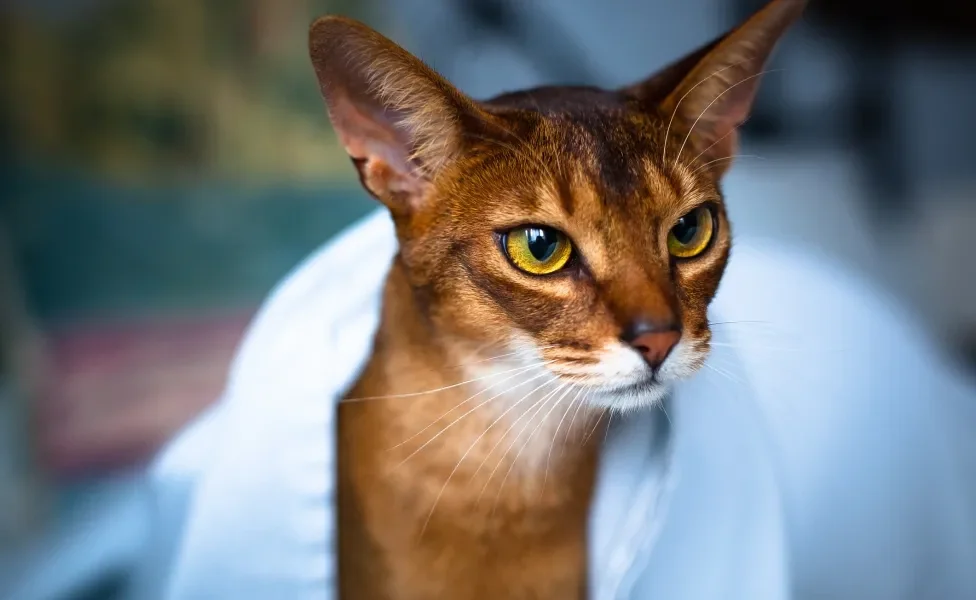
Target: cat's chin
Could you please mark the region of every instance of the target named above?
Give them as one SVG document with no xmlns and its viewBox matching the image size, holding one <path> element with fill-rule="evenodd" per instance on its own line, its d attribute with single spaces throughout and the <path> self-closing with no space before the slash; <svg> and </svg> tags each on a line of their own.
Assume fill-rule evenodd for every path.
<svg viewBox="0 0 976 600">
<path fill-rule="evenodd" d="M 671 390 L 671 384 L 663 383 L 651 377 L 647 377 L 638 381 L 618 386 L 608 386 L 599 388 L 587 395 L 587 402 L 602 408 L 607 408 L 622 411 L 635 410 L 660 405 Z"/>
</svg>

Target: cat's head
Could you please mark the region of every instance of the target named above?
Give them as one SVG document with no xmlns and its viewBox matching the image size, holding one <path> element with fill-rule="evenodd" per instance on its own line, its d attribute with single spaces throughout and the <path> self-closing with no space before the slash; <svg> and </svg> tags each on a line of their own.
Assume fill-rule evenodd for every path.
<svg viewBox="0 0 976 600">
<path fill-rule="evenodd" d="M 641 82 L 616 91 L 582 87 L 551 87 L 511 93 L 481 103 L 468 97 L 406 51 L 364 25 L 344 18 L 325 17 L 312 24 L 310 53 L 334 127 L 358 170 L 363 186 L 391 210 L 400 243 L 400 261 L 429 323 L 444 335 L 490 349 L 489 354 L 515 353 L 524 360 L 541 361 L 549 372 L 590 389 L 592 400 L 620 407 L 658 400 L 673 380 L 689 376 L 702 366 L 709 348 L 708 305 L 715 294 L 729 255 L 731 236 L 719 182 L 736 150 L 736 129 L 747 117 L 762 69 L 776 42 L 802 11 L 804 0 L 775 0 L 741 26 Z"/>
</svg>

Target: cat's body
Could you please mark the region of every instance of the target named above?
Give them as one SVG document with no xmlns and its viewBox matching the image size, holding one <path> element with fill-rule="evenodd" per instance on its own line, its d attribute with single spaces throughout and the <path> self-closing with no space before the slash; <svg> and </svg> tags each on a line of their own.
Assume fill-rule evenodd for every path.
<svg viewBox="0 0 976 600">
<path fill-rule="evenodd" d="M 561 599 L 586 597 L 586 526 L 602 435 L 593 435 L 608 411 L 654 405 L 674 381 L 690 376 L 703 364 L 711 339 L 706 310 L 717 289 L 729 255 L 731 233 L 718 184 L 735 150 L 735 128 L 747 116 L 761 68 L 778 38 L 803 8 L 800 0 L 776 0 L 742 26 L 636 85 L 615 92 L 582 87 L 552 87 L 507 94 L 485 103 L 469 99 L 403 50 L 361 24 L 341 18 L 320 19 L 311 30 L 311 53 L 332 120 L 368 191 L 390 208 L 400 247 L 387 281 L 380 324 L 370 361 L 339 411 L 339 576 L 342 599 L 387 600 L 520 598 Z"/>
<path fill-rule="evenodd" d="M 421 397 L 347 402 L 339 410 L 339 558 L 342 598 L 378 599 L 582 598 L 585 584 L 586 518 L 595 471 L 597 434 L 582 445 L 584 418 L 579 415 L 568 439 L 570 414 L 559 433 L 537 430 L 542 414 L 526 410 L 546 393 L 541 390 L 529 396 L 511 391 L 447 426 L 509 385 L 504 384 L 463 402 L 488 387 L 479 381 Z M 386 288 L 383 323 L 403 323 L 404 328 L 381 328 L 372 358 L 348 397 L 363 398 L 443 388 L 459 382 L 463 370 L 443 367 L 456 363 L 464 353 L 439 348 L 408 311 L 410 292 L 396 266 Z M 551 413 L 557 417 L 566 413 L 568 401 Z M 554 448 L 547 472 L 544 466 L 550 446 Z M 538 386 L 534 381 L 522 387 L 526 393 Z M 409 401 L 410 411 L 399 410 Z"/>
<path fill-rule="evenodd" d="M 360 598 L 585 598 L 586 523 L 595 473 L 601 419 L 607 425 L 606 415 L 582 404 L 582 393 L 550 384 L 543 372 L 521 371 L 518 360 L 496 345 L 483 348 L 437 336 L 429 327 L 399 259 L 393 266 L 384 295 L 384 311 L 370 362 L 347 398 L 381 398 L 347 402 L 340 409 L 340 570 L 366 576 L 342 578 L 343 596 Z M 564 192 L 575 213 L 597 215 L 608 198 L 626 199 L 640 182 L 627 163 L 609 156 L 615 151 L 640 144 L 643 130 L 623 128 L 619 116 L 626 108 L 624 98 L 602 90 L 580 87 L 539 89 L 508 94 L 482 104 L 500 114 L 529 110 L 559 122 L 559 126 L 531 119 L 512 125 L 518 136 L 533 139 L 537 147 L 554 146 L 558 154 L 575 157 L 585 150 L 604 155 L 596 160 L 602 180 L 618 189 L 598 196 L 570 188 Z M 499 375 L 452 388 L 460 381 L 487 377 L 490 368 Z M 448 387 L 443 391 L 414 397 L 414 392 Z M 498 174 L 520 176 L 520 172 L 504 168 Z M 398 557 L 388 561 L 375 561 L 376 555 Z M 390 497 L 407 500 L 390 504 Z"/>
</svg>

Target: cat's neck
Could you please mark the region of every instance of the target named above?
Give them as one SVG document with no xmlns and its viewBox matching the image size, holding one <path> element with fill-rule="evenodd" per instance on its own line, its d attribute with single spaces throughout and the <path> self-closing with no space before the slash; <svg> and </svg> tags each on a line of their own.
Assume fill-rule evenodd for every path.
<svg viewBox="0 0 976 600">
<path fill-rule="evenodd" d="M 578 477 L 593 460 L 602 432 L 598 414 L 583 404 L 580 391 L 562 383 L 542 368 L 513 360 L 512 356 L 494 358 L 509 352 L 498 345 L 462 341 L 442 335 L 424 313 L 401 267 L 395 262 L 386 285 L 380 326 L 376 335 L 373 354 L 361 378 L 348 397 L 359 407 L 361 423 L 368 423 L 369 439 L 362 442 L 384 451 L 381 456 L 394 475 L 406 474 L 405 484 L 414 485 L 412 479 L 417 471 L 436 473 L 447 493 L 455 483 L 472 485 L 483 491 L 484 502 L 490 506 L 495 498 L 522 491 L 537 500 L 547 486 L 562 486 L 561 480 Z"/>
</svg>

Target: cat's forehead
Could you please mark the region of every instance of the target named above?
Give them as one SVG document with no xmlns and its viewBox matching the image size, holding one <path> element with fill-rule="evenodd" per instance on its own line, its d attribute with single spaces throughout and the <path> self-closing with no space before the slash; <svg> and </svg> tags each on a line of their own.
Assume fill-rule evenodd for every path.
<svg viewBox="0 0 976 600">
<path fill-rule="evenodd" d="M 532 168 L 521 170 L 518 182 L 537 191 L 533 197 L 542 202 L 558 202 L 571 215 L 581 210 L 593 217 L 600 213 L 630 216 L 634 213 L 661 212 L 670 213 L 684 205 L 700 201 L 701 197 L 716 194 L 714 187 L 707 179 L 697 177 L 688 165 L 667 156 L 673 149 L 665 149 L 666 122 L 636 107 L 626 98 L 618 94 L 594 88 L 559 88 L 537 89 L 507 94 L 494 99 L 487 104 L 497 114 L 504 115 L 517 140 L 536 161 Z M 526 158 L 524 151 L 516 160 Z"/>
</svg>

